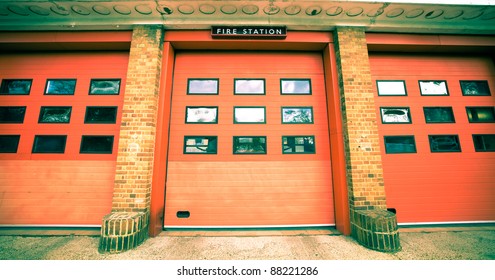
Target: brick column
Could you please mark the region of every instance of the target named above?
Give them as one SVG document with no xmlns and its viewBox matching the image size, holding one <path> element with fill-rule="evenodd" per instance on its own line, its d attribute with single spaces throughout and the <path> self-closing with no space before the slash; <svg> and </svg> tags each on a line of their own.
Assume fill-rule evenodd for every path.
<svg viewBox="0 0 495 280">
<path fill-rule="evenodd" d="M 148 231 L 155 142 L 156 132 L 157 114 L 161 69 L 163 41 L 163 34 L 162 27 L 158 25 L 154 26 L 136 26 L 133 31 L 124 97 L 117 161 L 112 207 L 112 212 L 104 217 L 99 248 L 101 252 L 109 252 L 116 253 L 130 249 L 141 244 L 148 235 Z"/>
<path fill-rule="evenodd" d="M 386 201 L 376 112 L 374 102 L 373 87 L 370 68 L 367 45 L 364 28 L 354 27 L 337 27 L 334 34 L 339 85 L 343 118 L 343 125 L 346 167 L 351 226 L 351 235 L 364 246 L 381 251 L 400 251 L 400 246 L 395 215 L 386 210 Z"/>
</svg>

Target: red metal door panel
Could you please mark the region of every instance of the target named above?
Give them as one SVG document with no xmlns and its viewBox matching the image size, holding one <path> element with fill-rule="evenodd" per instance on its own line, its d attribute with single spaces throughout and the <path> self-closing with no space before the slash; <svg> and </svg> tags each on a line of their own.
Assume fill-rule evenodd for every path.
<svg viewBox="0 0 495 280">
<path fill-rule="evenodd" d="M 486 57 L 476 57 L 449 55 L 395 55 L 372 53 L 370 57 L 373 80 L 402 80 L 406 83 L 407 96 L 375 96 L 376 109 L 380 119 L 380 107 L 410 107 L 412 124 L 385 124 L 378 118 L 379 131 L 381 139 L 384 176 L 388 207 L 396 209 L 399 223 L 446 223 L 495 221 L 495 152 L 476 152 L 473 141 L 473 134 L 495 134 L 495 123 L 469 123 L 465 107 L 474 106 L 484 106 L 493 107 L 495 103 L 495 69 L 492 58 Z M 417 152 L 404 154 L 385 154 L 384 136 L 397 136 L 400 135 L 414 135 Z M 458 135 L 461 151 L 435 153 L 431 151 L 429 135 Z M 427 123 L 424 114 L 424 107 L 451 107 L 456 121 L 452 123 Z M 463 96 L 460 84 L 463 80 L 487 81 L 491 91 L 491 96 Z M 446 82 L 449 95 L 443 96 L 425 96 L 420 93 L 419 80 L 441 80 Z"/>
<path fill-rule="evenodd" d="M 16 153 L 0 153 L 0 224 L 9 225 L 88 225 L 99 226 L 103 216 L 110 212 L 112 197 L 121 113 L 128 60 L 128 52 L 81 52 L 35 53 L 13 53 L 0 55 L 0 80 L 32 79 L 31 91 L 26 95 L 0 94 L 0 106 L 27 106 L 23 123 L 0 123 L 0 135 L 20 135 L 19 145 Z M 82 135 L 109 135 L 114 137 L 112 152 L 104 154 L 92 153 L 84 154 L 80 153 Z M 62 135 L 67 136 L 64 153 L 33 153 L 33 143 L 36 135 Z M 89 124 L 84 122 L 87 106 L 112 106 L 117 107 L 116 123 Z M 72 107 L 69 123 L 39 123 L 40 109 L 45 106 Z M 77 79 L 74 94 L 68 95 L 45 95 L 46 79 Z M 121 79 L 119 94 L 107 95 L 90 95 L 90 79 Z"/>
<path fill-rule="evenodd" d="M 230 52 L 186 52 L 177 54 L 172 102 L 172 107 L 164 227 L 244 227 L 322 225 L 335 224 L 333 202 L 329 139 L 322 57 L 320 53 Z M 218 137 L 218 149 L 216 154 L 183 154 L 184 135 L 213 135 Z M 233 154 L 233 136 L 267 136 L 267 154 L 253 155 L 243 155 Z M 316 154 L 282 154 L 282 136 L 310 135 L 315 137 Z M 186 106 L 218 106 L 218 124 L 185 124 Z M 281 110 L 282 106 L 313 106 L 314 124 L 281 124 Z M 260 106 L 266 109 L 266 124 L 237 124 L 233 122 L 234 106 Z M 187 78 L 219 78 L 219 95 L 187 95 Z M 234 95 L 234 82 L 235 78 L 265 78 L 266 95 Z M 280 95 L 280 78 L 300 78 L 311 79 L 312 95 Z M 186 219 L 177 216 L 180 211 L 190 213 Z"/>
</svg>

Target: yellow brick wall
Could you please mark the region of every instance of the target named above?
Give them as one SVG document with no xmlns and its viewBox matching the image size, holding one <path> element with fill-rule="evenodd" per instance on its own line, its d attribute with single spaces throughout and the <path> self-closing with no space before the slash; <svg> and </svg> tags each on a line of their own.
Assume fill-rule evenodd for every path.
<svg viewBox="0 0 495 280">
<path fill-rule="evenodd" d="M 157 112 L 162 55 L 163 39 L 163 32 L 161 26 L 136 26 L 133 31 L 127 76 L 127 81 L 122 112 L 122 117 L 115 180 L 112 211 L 133 212 L 145 212 L 149 211 L 151 196 L 151 189 L 157 116 Z"/>
<path fill-rule="evenodd" d="M 336 52 L 343 119 L 343 124 L 347 174 L 347 181 L 349 192 L 350 211 L 358 210 L 386 209 L 385 192 L 377 123 L 377 118 L 374 105 L 373 88 L 366 40 L 364 28 L 350 27 L 338 27 L 334 34 L 335 38 Z"/>
</svg>

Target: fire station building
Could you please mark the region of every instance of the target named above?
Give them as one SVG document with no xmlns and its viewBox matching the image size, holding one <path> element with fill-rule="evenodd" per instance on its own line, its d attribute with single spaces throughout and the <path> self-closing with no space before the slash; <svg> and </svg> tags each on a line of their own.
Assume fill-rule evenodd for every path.
<svg viewBox="0 0 495 280">
<path fill-rule="evenodd" d="M 135 247 L 146 238 L 168 230 L 199 230 L 331 228 L 357 239 L 363 246 L 382 251 L 400 251 L 398 228 L 403 225 L 494 223 L 495 215 L 495 5 L 451 5 L 373 1 L 234 1 L 115 1 L 24 1 L 1 1 L 0 10 L 0 231 L 100 229 L 100 250 L 118 252 Z"/>
</svg>

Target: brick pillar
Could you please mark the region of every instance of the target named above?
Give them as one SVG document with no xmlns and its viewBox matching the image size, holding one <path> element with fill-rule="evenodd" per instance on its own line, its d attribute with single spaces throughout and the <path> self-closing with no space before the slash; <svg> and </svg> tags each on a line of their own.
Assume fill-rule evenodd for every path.
<svg viewBox="0 0 495 280">
<path fill-rule="evenodd" d="M 387 251 L 391 252 L 400 250 L 400 245 L 395 214 L 386 211 L 386 201 L 376 112 L 374 102 L 373 89 L 366 38 L 364 28 L 354 27 L 337 27 L 334 36 L 334 40 L 336 48 L 336 55 L 343 120 L 344 142 L 347 173 L 347 180 L 351 226 L 351 235 L 364 246 L 381 251 Z"/>
<path fill-rule="evenodd" d="M 135 247 L 142 243 L 147 236 L 149 220 L 152 178 L 159 92 L 163 42 L 163 35 L 162 26 L 151 26 L 136 26 L 133 31 L 132 38 L 122 112 L 122 116 L 112 206 L 112 212 L 103 218 L 102 229 L 99 248 L 101 252 L 107 252 L 118 253 Z"/>
</svg>

